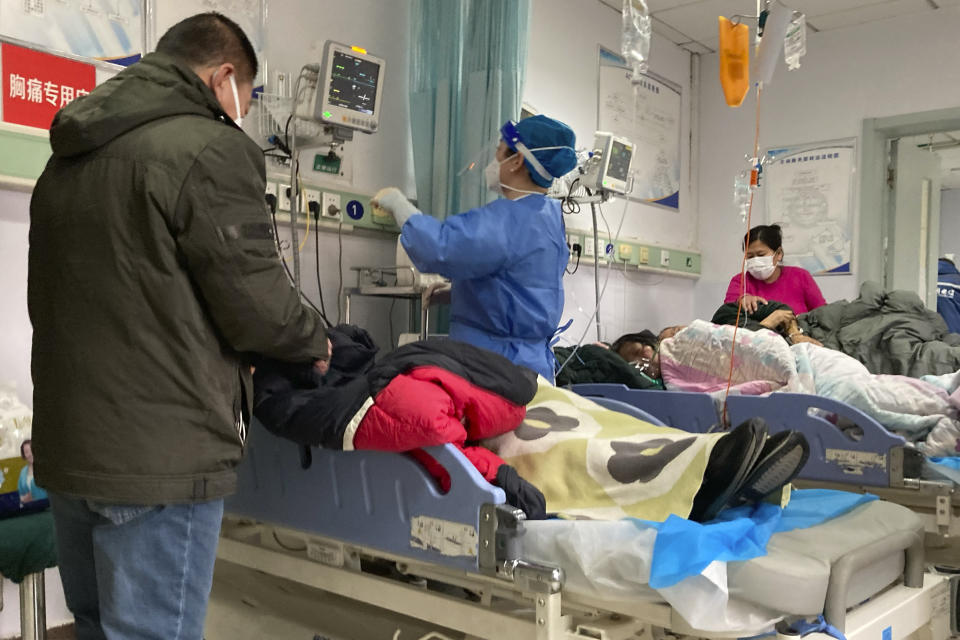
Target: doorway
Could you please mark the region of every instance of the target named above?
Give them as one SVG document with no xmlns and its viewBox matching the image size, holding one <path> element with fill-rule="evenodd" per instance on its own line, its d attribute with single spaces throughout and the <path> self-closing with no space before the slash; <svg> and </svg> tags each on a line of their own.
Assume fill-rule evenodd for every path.
<svg viewBox="0 0 960 640">
<path fill-rule="evenodd" d="M 929 308 L 936 308 L 937 259 L 945 252 L 941 247 L 941 185 L 944 181 L 944 167 L 949 168 L 954 159 L 946 157 L 947 142 L 954 138 L 957 145 L 956 160 L 960 163 L 960 109 L 947 109 L 878 119 L 865 119 L 863 124 L 858 259 L 859 281 L 872 280 L 881 282 L 886 289 L 904 289 L 917 292 Z M 956 226 L 960 229 L 960 209 Z"/>
</svg>

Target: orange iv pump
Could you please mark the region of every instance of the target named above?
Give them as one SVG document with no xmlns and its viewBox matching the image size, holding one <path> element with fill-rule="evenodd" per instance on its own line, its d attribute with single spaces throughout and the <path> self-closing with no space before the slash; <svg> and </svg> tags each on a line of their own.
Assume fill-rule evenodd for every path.
<svg viewBox="0 0 960 640">
<path fill-rule="evenodd" d="M 725 17 L 719 16 L 719 75 L 727 104 L 732 107 L 739 107 L 748 93 L 750 85 L 749 70 L 750 65 L 749 56 L 749 27 L 745 24 L 734 24 Z"/>
</svg>

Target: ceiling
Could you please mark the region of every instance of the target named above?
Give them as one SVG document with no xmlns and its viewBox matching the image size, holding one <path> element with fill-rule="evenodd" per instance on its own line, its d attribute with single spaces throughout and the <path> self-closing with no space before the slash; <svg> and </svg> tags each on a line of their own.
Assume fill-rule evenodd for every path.
<svg viewBox="0 0 960 640">
<path fill-rule="evenodd" d="M 645 0 L 651 14 L 653 31 L 689 51 L 702 54 L 715 52 L 717 47 L 717 16 L 732 17 L 736 15 L 756 15 L 757 0 Z M 806 15 L 807 26 L 812 32 L 835 30 L 884 19 L 960 6 L 960 0 L 775 0 Z M 913 143 L 926 148 L 932 144 L 932 149 L 940 157 L 942 173 L 942 189 L 960 189 L 960 131 L 955 131 L 908 139 Z M 597 0 L 609 9 L 621 12 L 624 0 Z"/>
<path fill-rule="evenodd" d="M 716 51 L 718 39 L 717 30 L 717 17 L 721 15 L 731 17 L 737 14 L 756 15 L 756 0 L 645 0 L 651 13 L 653 31 L 680 46 L 694 53 L 711 53 Z M 784 4 L 805 14 L 809 31 L 825 31 L 858 25 L 873 21 L 960 5 L 960 0 L 781 0 Z M 623 5 L 622 0 L 598 0 L 614 10 L 620 11 Z"/>
</svg>

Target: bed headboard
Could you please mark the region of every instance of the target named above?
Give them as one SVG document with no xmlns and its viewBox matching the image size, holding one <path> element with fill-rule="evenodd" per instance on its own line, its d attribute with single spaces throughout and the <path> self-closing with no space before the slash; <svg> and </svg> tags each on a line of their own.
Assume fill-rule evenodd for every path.
<svg viewBox="0 0 960 640">
<path fill-rule="evenodd" d="M 473 571 L 478 571 L 477 546 L 480 512 L 482 504 L 504 504 L 504 492 L 487 482 L 461 452 L 451 445 L 426 449 L 450 474 L 451 490 L 443 495 L 431 476 L 414 460 L 403 454 L 373 451 L 334 451 L 312 448 L 312 463 L 308 469 L 301 468 L 299 446 L 270 433 L 255 419 L 249 430 L 245 458 L 238 469 L 238 491 L 226 503 L 227 512 L 417 559 Z"/>
</svg>

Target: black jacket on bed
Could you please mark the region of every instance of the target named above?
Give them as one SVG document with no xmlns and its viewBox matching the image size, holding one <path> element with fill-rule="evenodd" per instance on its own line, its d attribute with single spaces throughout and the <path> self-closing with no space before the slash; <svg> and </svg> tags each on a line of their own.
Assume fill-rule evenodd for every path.
<svg viewBox="0 0 960 640">
<path fill-rule="evenodd" d="M 515 365 L 498 354 L 464 343 L 445 339 L 432 339 L 403 346 L 374 365 L 372 357 L 350 360 L 357 369 L 351 373 L 345 367 L 339 340 L 351 339 L 341 327 L 329 330 L 334 345 L 330 371 L 325 378 L 316 372 L 311 365 L 293 365 L 266 360 L 260 360 L 255 371 L 254 416 L 271 432 L 300 444 L 341 450 L 347 424 L 360 410 L 368 398 L 374 398 L 397 376 L 421 366 L 435 366 L 446 370 L 479 387 L 501 396 L 516 405 L 525 405 L 531 401 L 537 390 L 536 374 L 531 370 Z M 328 384 L 331 373 L 335 374 L 335 384 Z"/>
</svg>

